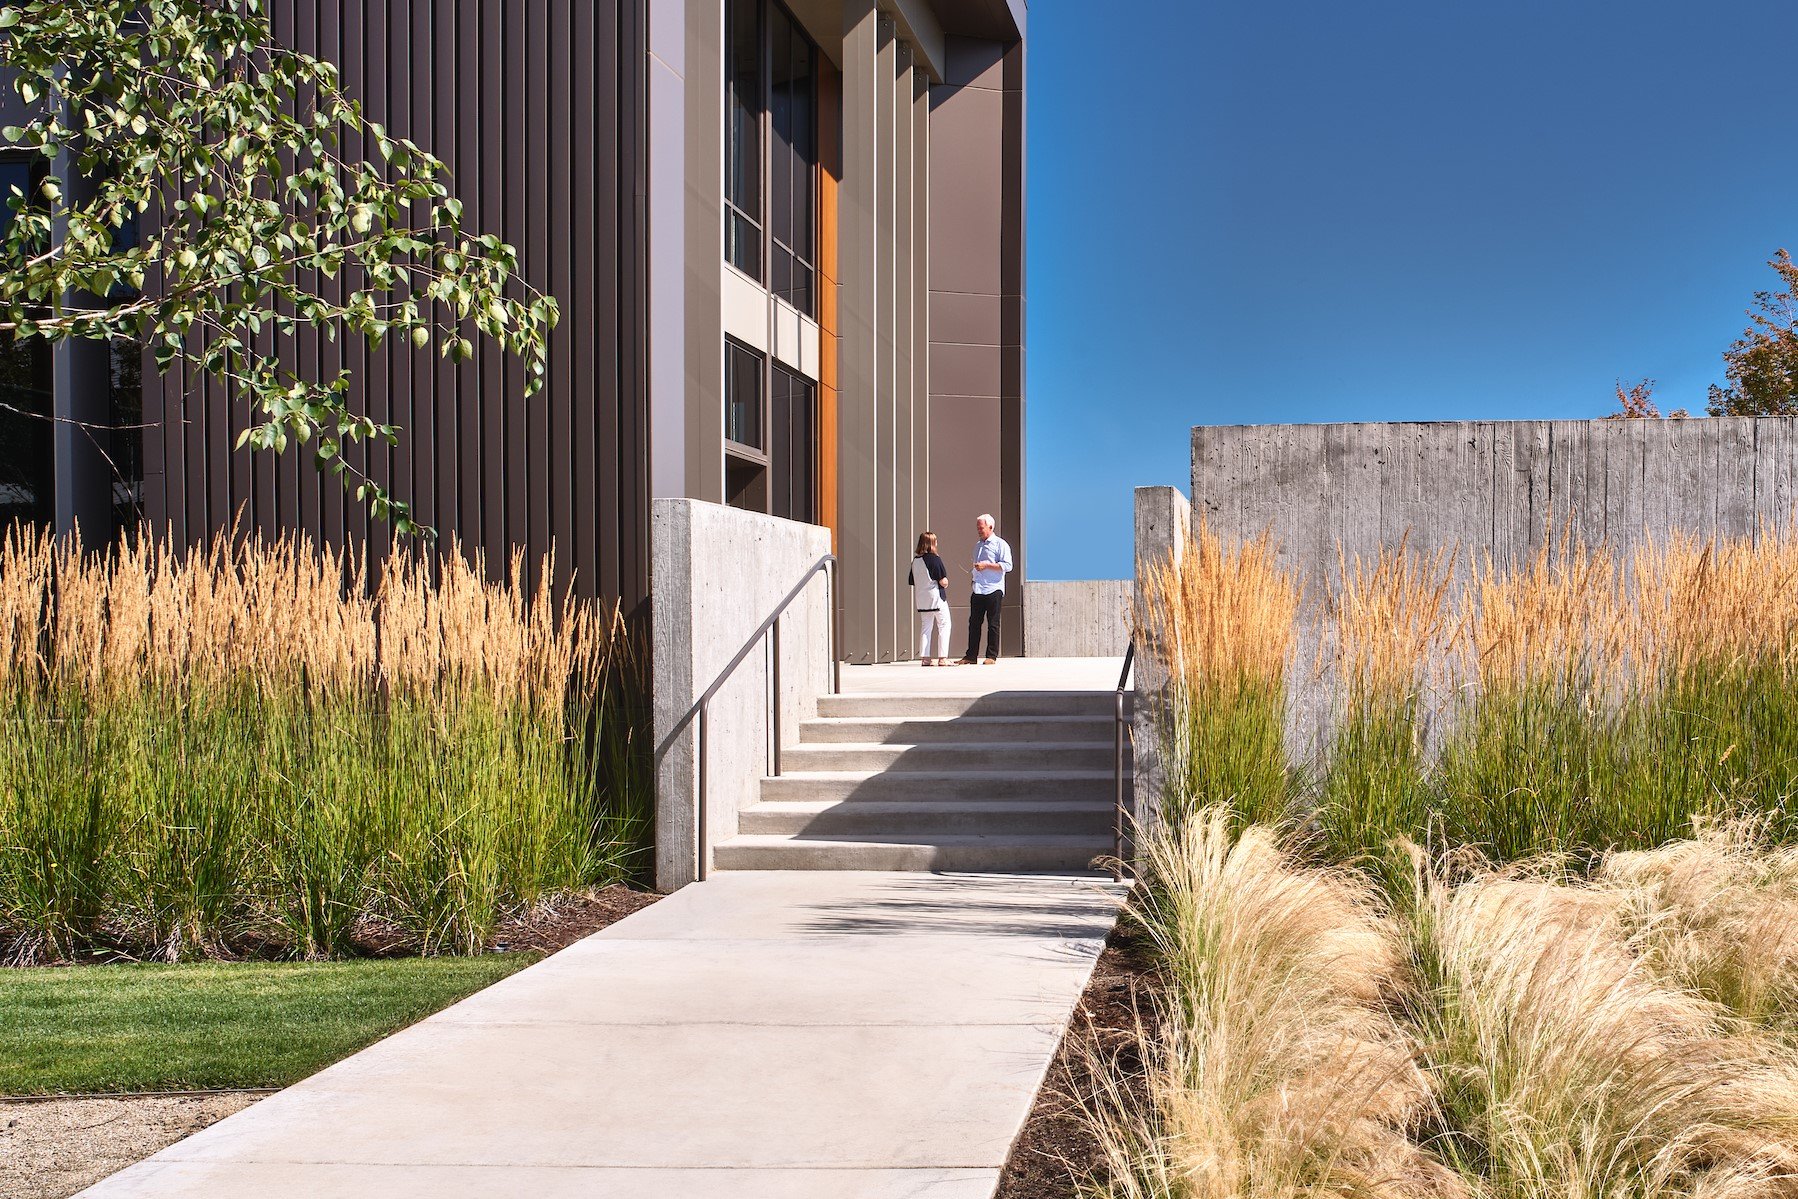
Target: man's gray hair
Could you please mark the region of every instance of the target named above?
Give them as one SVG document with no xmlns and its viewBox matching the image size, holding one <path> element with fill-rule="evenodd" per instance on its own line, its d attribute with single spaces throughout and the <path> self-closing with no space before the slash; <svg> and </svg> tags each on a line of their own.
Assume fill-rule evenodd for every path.
<svg viewBox="0 0 1798 1199">
<path fill-rule="evenodd" d="M 977 523 L 985 523 L 996 528 L 996 522 L 990 513 L 983 513 L 976 517 Z"/>
</svg>

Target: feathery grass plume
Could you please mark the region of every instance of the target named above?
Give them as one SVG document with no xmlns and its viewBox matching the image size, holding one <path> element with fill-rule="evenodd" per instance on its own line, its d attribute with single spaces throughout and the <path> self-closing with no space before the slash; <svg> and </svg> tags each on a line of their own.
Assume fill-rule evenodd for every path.
<svg viewBox="0 0 1798 1199">
<path fill-rule="evenodd" d="M 1162 817 L 1177 822 L 1190 812 L 1226 803 L 1247 822 L 1285 823 L 1293 816 L 1294 783 L 1283 743 L 1288 662 L 1293 652 L 1300 585 L 1277 564 L 1270 534 L 1228 547 L 1202 523 L 1181 555 L 1148 566 L 1142 574 L 1142 600 L 1135 622 L 1149 651 L 1161 656 L 1170 674 L 1170 700 L 1160 735 L 1169 765 L 1169 792 Z"/>
<path fill-rule="evenodd" d="M 1662 1196 L 1755 1196 L 1791 1194 L 1798 1161 L 1798 1060 L 1770 1039 L 1743 1033 L 1720 1007 L 1691 992 L 1665 985 L 1630 951 L 1615 898 L 1597 889 L 1556 885 L 1522 876 L 1484 875 L 1453 887 L 1428 874 L 1420 878 L 1408 925 L 1416 980 L 1410 1014 L 1429 1066 L 1442 1080 L 1442 1127 L 1431 1141 L 1484 1198 L 1525 1199 L 1571 1196 L 1640 1199 Z"/>
<path fill-rule="evenodd" d="M 1473 687 L 1445 743 L 1435 778 L 1442 825 L 1450 843 L 1480 845 L 1502 862 L 1546 852 L 1601 850 L 1617 843 L 1656 843 L 1683 831 L 1683 816 L 1655 796 L 1618 787 L 1628 760 L 1630 728 L 1623 697 L 1632 620 L 1614 556 L 1607 549 L 1588 547 L 1564 532 L 1519 568 L 1504 572 L 1490 558 L 1473 574 L 1461 648 Z"/>
<path fill-rule="evenodd" d="M 1116 1076 L 1087 1105 L 1087 1116 L 1102 1148 L 1105 1176 L 1087 1180 L 1089 1192 L 1114 1199 L 1336 1196 L 1455 1196 L 1468 1194 L 1455 1177 L 1406 1135 L 1432 1105 L 1431 1086 L 1388 1003 L 1400 966 L 1397 940 L 1359 876 L 1335 870 L 1303 868 L 1288 858 L 1266 826 L 1234 832 L 1235 817 L 1211 807 L 1149 836 L 1136 914 L 1153 940 L 1165 979 L 1139 1080 Z"/>
<path fill-rule="evenodd" d="M 25 961 L 107 947 L 170 959 L 272 946 L 306 958 L 356 952 L 370 934 L 429 952 L 479 950 L 499 919 L 576 885 L 622 877 L 636 867 L 648 825 L 642 783 L 617 800 L 595 765 L 614 743 L 632 745 L 641 711 L 602 690 L 639 682 L 618 612 L 524 584 L 521 558 L 499 583 L 456 551 L 437 564 L 403 556 L 371 580 L 358 559 L 291 536 L 264 541 L 233 533 L 182 554 L 148 540 L 108 556 L 82 555 L 71 542 L 12 532 L 0 553 L 0 909 L 0 952 Z"/>
<path fill-rule="evenodd" d="M 1453 631 L 1448 600 L 1454 556 L 1448 549 L 1420 556 L 1402 542 L 1395 548 L 1383 548 L 1371 566 L 1358 557 L 1351 563 L 1339 553 L 1339 583 L 1334 597 L 1337 710 L 1329 758 L 1320 786 L 1318 820 L 1325 847 L 1339 860 L 1363 859 L 1381 871 L 1408 870 L 1399 842 L 1427 836 L 1430 811 L 1423 727 L 1427 690 L 1440 672 Z"/>
<path fill-rule="evenodd" d="M 1762 823 L 1740 820 L 1703 829 L 1696 837 L 1651 850 L 1612 853 L 1603 860 L 1595 876 L 1596 883 L 1618 895 L 1630 940 L 1659 977 L 1725 1006 L 1737 1016 L 1798 1043 L 1798 848 L 1769 841 Z"/>
</svg>

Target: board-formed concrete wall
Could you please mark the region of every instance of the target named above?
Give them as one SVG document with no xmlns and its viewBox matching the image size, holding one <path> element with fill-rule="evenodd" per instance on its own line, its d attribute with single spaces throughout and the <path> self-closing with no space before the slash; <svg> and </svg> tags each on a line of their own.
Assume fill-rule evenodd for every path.
<svg viewBox="0 0 1798 1199">
<path fill-rule="evenodd" d="M 655 744 L 663 747 L 675 725 L 803 574 L 831 549 L 828 529 L 695 500 L 658 498 L 652 504 L 653 704 Z M 760 779 L 766 774 L 770 732 L 767 719 L 768 653 L 754 650 L 710 703 L 707 736 L 708 841 L 713 845 L 736 834 L 738 810 L 758 797 Z M 829 602 L 826 576 L 817 575 L 783 618 L 781 629 L 782 743 L 796 744 L 801 719 L 816 716 L 817 698 L 829 689 Z M 697 730 L 691 725 L 668 746 L 656 779 L 656 879 L 658 890 L 671 891 L 694 880 L 696 869 Z"/>
<path fill-rule="evenodd" d="M 1122 657 L 1129 640 L 1129 617 L 1133 593 L 1132 579 L 1067 581 L 1029 581 L 1024 584 L 1025 654 L 1034 657 Z"/>
<path fill-rule="evenodd" d="M 1133 821 L 1142 828 L 1154 827 L 1163 805 L 1167 773 L 1163 736 L 1172 725 L 1170 673 L 1166 666 L 1168 654 L 1155 642 L 1152 629 L 1139 632 L 1133 677 L 1134 707 L 1130 734 L 1133 754 Z M 1181 563 L 1192 532 L 1192 514 L 1188 499 L 1172 486 L 1136 487 L 1134 494 L 1134 560 L 1133 600 L 1140 608 L 1147 571 Z"/>
<path fill-rule="evenodd" d="M 1477 558 L 1488 551 L 1501 565 L 1528 556 L 1563 527 L 1582 539 L 1626 551 L 1640 540 L 1678 527 L 1702 535 L 1743 535 L 1791 526 L 1798 497 L 1798 418 L 1730 418 L 1236 426 L 1201 426 L 1192 431 L 1192 517 L 1225 538 L 1248 538 L 1270 529 L 1285 563 L 1315 576 L 1335 569 L 1339 542 L 1345 555 L 1369 557 L 1404 537 L 1419 551 L 1454 545 Z"/>
</svg>

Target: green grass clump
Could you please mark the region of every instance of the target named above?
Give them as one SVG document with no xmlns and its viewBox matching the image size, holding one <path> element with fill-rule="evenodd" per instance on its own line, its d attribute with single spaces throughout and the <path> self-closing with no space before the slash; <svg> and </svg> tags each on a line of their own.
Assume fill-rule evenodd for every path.
<svg viewBox="0 0 1798 1199">
<path fill-rule="evenodd" d="M 50 540 L 12 539 L 0 558 L 0 717 L 0 959 L 60 960 L 98 951 L 169 960 L 251 954 L 320 958 L 402 945 L 424 953 L 478 953 L 500 921 L 560 891 L 627 878 L 642 865 L 652 811 L 639 730 L 642 663 L 621 624 L 572 599 L 556 610 L 543 590 L 525 587 L 516 561 L 509 582 L 493 583 L 452 553 L 436 572 L 402 559 L 371 587 L 346 562 L 289 540 L 272 545 L 226 543 L 186 559 L 149 546 L 94 560 Z"/>
<path fill-rule="evenodd" d="M 502 954 L 471 958 L 404 959 L 306 963 L 192 963 L 21 969 L 0 972 L 0 1096 L 285 1086 L 536 961 L 534 954 Z"/>
</svg>

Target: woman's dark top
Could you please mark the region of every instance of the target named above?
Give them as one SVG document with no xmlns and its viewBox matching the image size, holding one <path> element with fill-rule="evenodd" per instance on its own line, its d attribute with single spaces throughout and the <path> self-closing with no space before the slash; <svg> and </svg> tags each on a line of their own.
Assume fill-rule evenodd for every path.
<svg viewBox="0 0 1798 1199">
<path fill-rule="evenodd" d="M 918 556 L 924 561 L 931 580 L 936 581 L 946 601 L 947 597 L 947 588 L 941 586 L 941 580 L 947 579 L 947 572 L 944 562 L 938 554 L 932 553 L 928 553 Z M 916 581 L 908 569 L 907 581 L 916 589 Z M 914 597 L 914 606 L 916 606 L 916 597 Z"/>
</svg>

